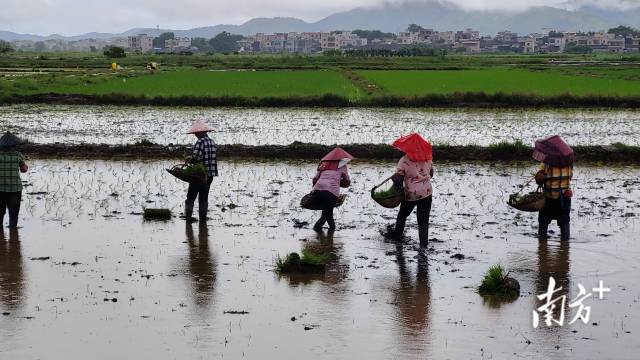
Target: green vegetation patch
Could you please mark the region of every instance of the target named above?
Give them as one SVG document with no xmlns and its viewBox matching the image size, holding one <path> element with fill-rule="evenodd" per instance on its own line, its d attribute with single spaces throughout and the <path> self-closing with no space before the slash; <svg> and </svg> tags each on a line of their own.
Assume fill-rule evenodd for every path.
<svg viewBox="0 0 640 360">
<path fill-rule="evenodd" d="M 139 95 L 153 97 L 199 96 L 208 97 L 240 96 L 245 97 L 287 97 L 320 96 L 328 94 L 338 95 L 351 99 L 358 99 L 361 95 L 362 91 L 336 71 L 218 71 L 196 70 L 180 70 L 130 77 L 117 78 L 102 82 L 76 86 L 66 86 L 49 88 L 48 92 L 67 94 L 89 94 L 93 95 L 116 94 Z"/>
<path fill-rule="evenodd" d="M 489 149 L 494 152 L 503 153 L 507 153 L 512 152 L 516 153 L 521 152 L 528 152 L 532 150 L 530 146 L 526 145 L 521 140 L 517 140 L 514 142 L 502 141 L 502 142 L 490 144 Z"/>
<path fill-rule="evenodd" d="M 482 280 L 481 284 L 478 289 L 480 295 L 490 298 L 490 302 L 497 301 L 512 301 L 519 297 L 520 290 L 520 286 L 516 279 L 510 278 L 501 265 L 495 265 L 490 267 Z"/>
<path fill-rule="evenodd" d="M 334 255 L 330 253 L 315 253 L 308 249 L 302 251 L 302 257 L 297 253 L 294 252 L 289 254 L 284 258 L 278 256 L 276 260 L 276 271 L 279 273 L 311 273 L 324 272 L 327 264 L 330 260 L 334 258 Z"/>
<path fill-rule="evenodd" d="M 623 96 L 640 95 L 640 81 L 564 74 L 553 70 L 539 71 L 532 71 L 521 69 L 513 69 L 495 68 L 493 69 L 471 70 L 393 70 L 389 71 L 367 70 L 357 71 L 358 74 L 374 83 L 388 94 L 404 96 L 418 96 L 428 94 L 450 94 L 460 92 L 473 92 L 491 94 L 503 93 L 508 94 L 528 94 L 546 96 L 553 96 L 568 94 L 580 96 L 591 95 Z"/>
</svg>

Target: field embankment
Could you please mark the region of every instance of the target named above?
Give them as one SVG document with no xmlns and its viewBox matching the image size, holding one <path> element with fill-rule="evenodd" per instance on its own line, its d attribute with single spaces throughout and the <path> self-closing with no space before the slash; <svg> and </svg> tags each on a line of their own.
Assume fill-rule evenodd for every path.
<svg viewBox="0 0 640 360">
<path fill-rule="evenodd" d="M 273 107 L 326 107 L 335 108 L 348 107 L 413 108 L 426 107 L 459 108 L 463 107 L 474 108 L 617 108 L 636 109 L 640 108 L 640 96 L 613 96 L 601 95 L 579 96 L 566 94 L 547 96 L 513 93 L 456 92 L 448 94 L 432 94 L 415 96 L 378 95 L 355 100 L 347 97 L 333 94 L 302 96 L 295 95 L 283 97 L 271 96 L 252 97 L 238 96 L 221 96 L 217 97 L 199 96 L 153 96 L 122 94 L 106 94 L 102 95 L 82 94 L 58 94 L 52 93 L 44 94 L 0 96 L 0 105 L 25 104 L 86 105 L 171 106 L 237 107 L 242 108 Z"/>
<path fill-rule="evenodd" d="M 103 159 L 183 159 L 190 153 L 191 145 L 169 145 L 145 144 L 117 145 L 83 144 L 76 145 L 60 144 L 25 144 L 19 149 L 23 154 L 39 158 L 80 158 Z M 296 142 L 289 145 L 218 145 L 218 155 L 220 159 L 231 158 L 238 159 L 247 158 L 271 160 L 318 160 L 334 146 Z M 531 160 L 532 147 L 517 143 L 503 143 L 487 146 L 434 146 L 434 160 L 439 161 L 520 161 Z M 603 146 L 574 146 L 577 161 L 594 162 L 619 162 L 640 164 L 640 147 L 621 144 Z M 403 154 L 388 144 L 348 144 L 341 146 L 357 158 L 365 160 L 390 160 L 400 158 Z"/>
</svg>

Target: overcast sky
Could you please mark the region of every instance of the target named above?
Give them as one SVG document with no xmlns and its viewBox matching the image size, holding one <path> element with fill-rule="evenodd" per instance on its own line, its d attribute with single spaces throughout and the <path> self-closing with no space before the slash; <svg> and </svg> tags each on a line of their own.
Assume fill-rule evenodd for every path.
<svg viewBox="0 0 640 360">
<path fill-rule="evenodd" d="M 0 30 L 45 35 L 56 33 L 64 35 L 76 35 L 88 32 L 122 32 L 135 27 L 155 27 L 177 29 L 188 29 L 196 27 L 223 24 L 240 24 L 255 17 L 295 17 L 308 21 L 316 21 L 332 13 L 363 6 L 379 6 L 384 3 L 397 2 L 402 0 L 102 0 L 0 0 Z M 578 4 L 597 4 L 598 6 L 624 8 L 640 6 L 640 0 L 450 0 L 450 2 L 468 9 L 507 9 L 516 11 L 533 5 L 548 5 L 566 8 L 574 7 Z"/>
</svg>

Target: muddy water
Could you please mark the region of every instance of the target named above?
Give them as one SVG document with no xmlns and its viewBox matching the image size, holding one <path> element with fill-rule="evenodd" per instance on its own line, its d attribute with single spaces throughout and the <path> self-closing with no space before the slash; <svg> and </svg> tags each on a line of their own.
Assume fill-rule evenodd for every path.
<svg viewBox="0 0 640 360">
<path fill-rule="evenodd" d="M 378 231 L 393 220 L 396 211 L 379 208 L 368 197 L 369 188 L 391 170 L 390 163 L 355 163 L 351 168 L 353 184 L 345 204 L 336 213 L 339 231 L 333 236 L 316 234 L 308 227 L 294 228 L 294 220 L 312 222 L 317 213 L 298 209 L 298 198 L 308 190 L 313 163 L 221 163 L 221 176 L 215 180 L 210 198 L 210 220 L 206 226 L 187 226 L 178 219 L 167 222 L 144 222 L 138 214 L 144 207 L 167 207 L 179 214 L 186 186 L 164 172 L 167 162 L 32 161 L 25 191 L 19 232 L 4 231 L 0 246 L 0 350 L 2 359 L 54 359 L 87 358 L 103 359 L 322 358 L 407 358 L 466 359 L 551 358 L 555 359 L 594 358 L 636 359 L 638 351 L 640 280 L 637 275 L 640 262 L 640 184 L 638 167 L 605 168 L 577 167 L 571 242 L 560 243 L 554 234 L 546 244 L 535 240 L 536 223 L 533 214 L 518 213 L 504 205 L 505 196 L 533 170 L 532 164 L 437 164 L 430 247 L 426 257 L 417 254 L 415 218 L 409 219 L 409 241 L 400 245 L 385 241 Z M 532 310 L 539 305 L 534 295 L 544 292 L 549 275 L 554 276 L 572 300 L 578 293 L 578 283 L 591 291 L 601 279 L 611 290 L 603 300 L 589 298 L 583 303 L 592 307 L 589 323 L 532 329 Z M 281 278 L 272 271 L 275 257 L 306 248 L 328 248 L 338 255 L 323 276 Z M 498 306 L 485 302 L 474 290 L 488 267 L 500 261 L 522 285 L 522 296 L 514 302 Z M 567 323 L 576 312 L 572 309 L 566 311 Z M 451 257 L 458 252 L 466 257 L 460 261 Z"/>
<path fill-rule="evenodd" d="M 176 143 L 190 143 L 191 139 L 184 133 L 195 117 L 206 117 L 217 127 L 215 138 L 218 143 L 255 145 L 270 144 L 288 144 L 302 139 L 306 142 L 326 144 L 363 143 L 388 143 L 400 134 L 418 131 L 437 144 L 466 145 L 470 144 L 483 145 L 505 141 L 521 140 L 528 143 L 551 134 L 560 134 L 573 145 L 623 143 L 640 146 L 640 111 L 590 110 L 466 110 L 362 109 L 233 109 L 73 106 L 43 106 L 21 105 L 0 108 L 0 126 L 24 135 L 34 142 L 43 143 L 130 143 L 145 139 L 161 144 Z"/>
</svg>

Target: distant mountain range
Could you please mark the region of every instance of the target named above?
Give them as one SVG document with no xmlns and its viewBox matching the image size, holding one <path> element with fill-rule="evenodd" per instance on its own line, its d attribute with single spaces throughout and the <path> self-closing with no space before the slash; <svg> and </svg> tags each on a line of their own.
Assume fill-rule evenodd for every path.
<svg viewBox="0 0 640 360">
<path fill-rule="evenodd" d="M 294 18 L 256 18 L 240 25 L 220 25 L 181 30 L 146 28 L 136 28 L 120 33 L 90 33 L 68 37 L 57 35 L 41 36 L 0 31 L 0 39 L 9 41 L 18 40 L 31 40 L 35 41 L 51 39 L 76 40 L 91 38 L 102 39 L 127 36 L 142 33 L 156 35 L 170 30 L 177 36 L 210 38 L 224 31 L 236 34 L 249 35 L 259 32 L 265 33 L 364 29 L 397 32 L 405 30 L 408 25 L 412 23 L 442 31 L 472 28 L 490 36 L 502 30 L 509 30 L 522 34 L 539 32 L 544 28 L 551 28 L 568 31 L 592 31 L 603 30 L 620 25 L 640 27 L 640 7 L 625 10 L 603 9 L 592 6 L 571 6 L 572 10 L 543 6 L 530 8 L 524 11 L 512 12 L 497 10 L 470 11 L 442 1 L 422 2 L 409 2 L 399 4 L 388 4 L 381 7 L 363 7 L 331 15 L 316 22 L 310 23 Z"/>
</svg>

